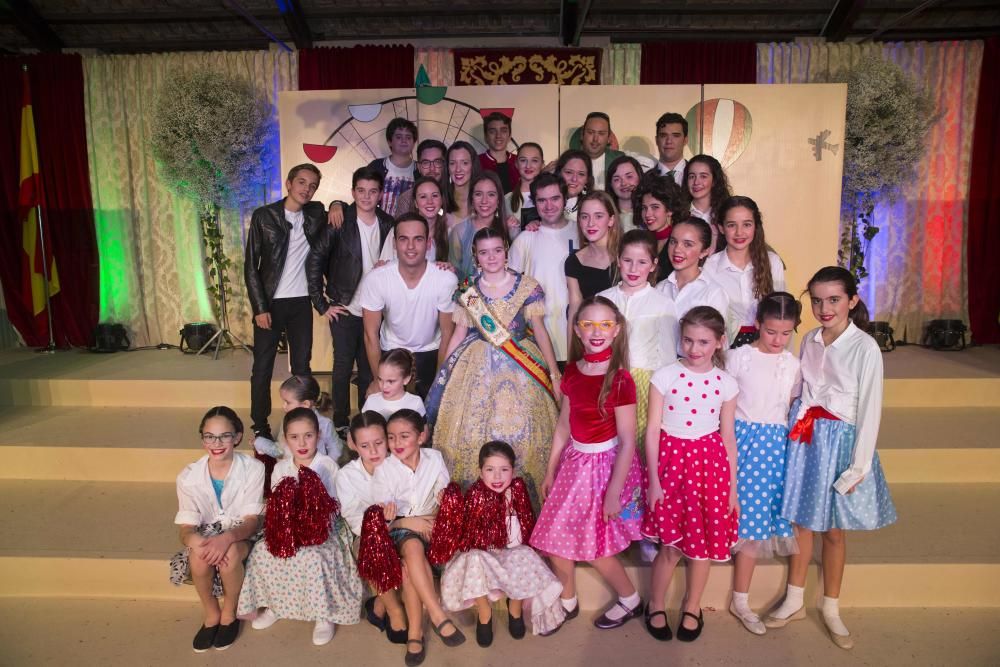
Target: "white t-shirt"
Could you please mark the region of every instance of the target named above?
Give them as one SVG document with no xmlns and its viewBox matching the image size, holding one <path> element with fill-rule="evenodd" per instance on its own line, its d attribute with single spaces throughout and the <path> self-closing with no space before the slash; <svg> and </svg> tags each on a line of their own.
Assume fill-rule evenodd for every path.
<svg viewBox="0 0 1000 667">
<path fill-rule="evenodd" d="M 545 296 L 545 325 L 558 361 L 567 360 L 567 324 L 568 290 L 564 268 L 564 264 L 571 251 L 578 249 L 577 226 L 568 222 L 559 229 L 543 225 L 535 232 L 526 232 L 519 235 L 512 245 L 509 258 L 509 267 L 532 277 L 542 286 Z"/>
<path fill-rule="evenodd" d="M 362 259 L 362 273 L 363 275 L 372 270 L 379 257 L 380 226 L 376 216 L 375 221 L 370 225 L 366 224 L 359 217 L 356 223 L 358 227 L 359 231 Z"/>
<path fill-rule="evenodd" d="M 782 350 L 778 355 L 762 352 L 751 345 L 746 345 L 728 350 L 726 354 L 726 368 L 737 382 L 740 391 L 737 401 L 736 418 L 749 423 L 787 425 L 789 408 L 793 398 L 799 394 L 801 386 L 800 361 L 790 351 Z"/>
<path fill-rule="evenodd" d="M 412 163 L 402 168 L 395 166 L 388 156 L 383 161 L 386 171 L 381 198 L 381 208 L 391 216 L 396 217 L 400 212 L 398 208 L 399 197 L 414 185 Z"/>
<path fill-rule="evenodd" d="M 405 391 L 403 395 L 400 399 L 394 400 L 388 400 L 380 393 L 376 393 L 368 396 L 362 408 L 362 412 L 371 410 L 380 413 L 387 421 L 392 414 L 399 410 L 404 409 L 413 409 L 421 415 L 426 415 L 426 410 L 423 401 L 416 395 Z"/>
<path fill-rule="evenodd" d="M 605 152 L 598 158 L 591 160 L 592 166 L 592 171 L 594 179 L 594 188 L 597 190 L 604 190 L 605 186 L 607 162 Z"/>
<path fill-rule="evenodd" d="M 304 232 L 304 215 L 302 211 L 294 212 L 284 209 L 285 218 L 292 226 L 289 235 L 289 242 L 281 275 L 273 298 L 290 298 L 308 296 L 308 289 L 305 273 L 305 261 L 310 249 L 309 244 Z"/>
<path fill-rule="evenodd" d="M 706 373 L 694 373 L 678 361 L 655 372 L 650 380 L 663 397 L 663 410 L 660 427 L 669 435 L 685 439 L 697 439 L 719 430 L 721 405 L 738 395 L 739 389 L 736 380 L 723 370 L 714 367 Z"/>
<path fill-rule="evenodd" d="M 408 288 L 399 272 L 399 263 L 392 263 L 376 268 L 363 278 L 358 290 L 360 304 L 363 310 L 382 312 L 383 319 L 380 335 L 380 345 L 383 350 L 402 348 L 415 352 L 423 352 L 438 349 L 440 342 L 439 313 L 452 313 L 456 305 L 452 299 L 457 286 L 457 279 L 454 273 L 440 269 L 429 262 L 418 284 L 412 289 Z"/>
</svg>

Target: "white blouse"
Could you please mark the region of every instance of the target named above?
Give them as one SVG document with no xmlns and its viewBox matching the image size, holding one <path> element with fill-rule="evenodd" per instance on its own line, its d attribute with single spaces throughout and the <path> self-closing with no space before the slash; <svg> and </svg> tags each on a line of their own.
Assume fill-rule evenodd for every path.
<svg viewBox="0 0 1000 667">
<path fill-rule="evenodd" d="M 678 288 L 676 272 L 672 272 L 667 278 L 656 285 L 656 289 L 671 297 L 674 302 L 678 322 L 675 332 L 678 354 L 682 356 L 680 329 L 679 321 L 691 308 L 704 305 L 713 307 L 722 315 L 724 320 L 728 321 L 727 317 L 729 306 L 728 298 L 722 288 L 712 280 L 702 271 L 697 278 L 686 284 L 682 289 Z"/>
<path fill-rule="evenodd" d="M 393 455 L 375 470 L 373 477 L 373 496 L 376 503 L 396 503 L 396 517 L 423 516 L 433 514 L 437 511 L 438 505 L 437 495 L 451 480 L 440 451 L 422 447 L 419 452 L 419 460 L 416 470 L 412 470 Z"/>
<path fill-rule="evenodd" d="M 236 452 L 229 471 L 225 479 L 220 502 L 215 493 L 208 466 L 208 454 L 185 467 L 177 477 L 176 485 L 179 508 L 174 520 L 175 524 L 196 526 L 220 522 L 224 530 L 228 530 L 245 516 L 260 515 L 264 509 L 263 494 L 265 469 L 263 464 L 248 455 Z"/>
<path fill-rule="evenodd" d="M 627 295 L 619 284 L 598 294 L 607 298 L 613 302 L 623 314 L 627 322 L 629 367 L 654 371 L 676 360 L 677 341 L 675 337 L 678 327 L 678 319 L 674 302 L 670 296 L 647 285 L 635 294 Z"/>
<path fill-rule="evenodd" d="M 355 459 L 340 469 L 335 478 L 336 495 L 341 505 L 341 515 L 347 522 L 354 536 L 360 536 L 364 513 L 370 507 L 376 503 L 373 494 L 373 478 L 364 467 L 360 459 Z"/>
<path fill-rule="evenodd" d="M 343 444 L 334 429 L 331 419 L 321 414 L 315 408 L 313 411 L 316 415 L 319 426 L 319 432 L 317 442 L 317 453 L 326 455 L 335 460 L 340 457 L 343 449 Z M 284 440 L 283 432 L 279 432 L 279 440 L 282 444 L 283 450 L 283 457 L 286 459 L 292 459 L 291 449 Z M 261 453 L 268 453 L 266 450 Z"/>
<path fill-rule="evenodd" d="M 736 418 L 749 423 L 787 425 L 790 405 L 793 398 L 799 394 L 801 387 L 800 362 L 790 351 L 782 350 L 778 355 L 761 352 L 751 344 L 726 351 L 726 370 L 736 379 L 739 389 L 736 410 Z"/>
<path fill-rule="evenodd" d="M 853 485 L 870 471 L 880 424 L 883 393 L 883 362 L 881 352 L 875 340 L 850 322 L 846 330 L 829 346 L 824 345 L 821 327 L 806 334 L 801 347 L 802 398 L 797 419 L 802 419 L 809 407 L 820 406 L 844 421 L 856 426 L 855 442 L 850 466 L 840 477 L 844 484 Z"/>
<path fill-rule="evenodd" d="M 338 473 L 339 467 L 331 457 L 317 452 L 308 467 L 316 473 L 323 483 L 329 495 L 337 499 L 334 480 Z M 290 456 L 283 459 L 276 464 L 272 473 L 271 488 L 274 489 L 285 477 L 298 478 L 298 468 Z"/>
<path fill-rule="evenodd" d="M 729 313 L 726 317 L 727 322 L 732 329 L 730 333 L 730 341 L 741 326 L 756 326 L 756 315 L 758 300 L 754 295 L 754 268 L 751 262 L 742 269 L 737 268 L 730 260 L 726 251 L 721 251 L 709 257 L 704 264 L 703 271 L 718 285 L 723 289 L 727 296 L 729 305 Z M 768 257 L 774 291 L 785 291 L 784 265 L 778 255 L 768 250 Z"/>
</svg>

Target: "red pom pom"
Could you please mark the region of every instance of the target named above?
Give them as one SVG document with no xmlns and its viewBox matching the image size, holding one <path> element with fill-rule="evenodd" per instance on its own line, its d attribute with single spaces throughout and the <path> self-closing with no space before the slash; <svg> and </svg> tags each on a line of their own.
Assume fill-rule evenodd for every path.
<svg viewBox="0 0 1000 667">
<path fill-rule="evenodd" d="M 512 506 L 521 526 L 522 538 L 522 543 L 527 544 L 533 530 L 536 518 L 525 483 L 522 478 L 518 477 L 513 480 L 511 485 L 512 497 Z"/>
<path fill-rule="evenodd" d="M 448 484 L 443 493 L 438 514 L 434 523 L 428 557 L 429 562 L 434 565 L 442 565 L 448 562 L 455 552 L 462 549 L 464 537 L 463 532 L 464 515 L 463 500 L 460 486 L 453 482 Z"/>
<path fill-rule="evenodd" d="M 400 586 L 402 579 L 401 563 L 388 531 L 381 506 L 373 505 L 366 510 L 363 518 L 357 563 L 359 575 L 364 579 L 380 594 Z"/>
<path fill-rule="evenodd" d="M 335 500 L 330 497 L 325 486 L 316 472 L 303 465 L 299 470 L 296 500 L 295 531 L 296 545 L 301 546 L 313 546 L 325 543 L 329 537 L 333 515 L 339 509 Z"/>
<path fill-rule="evenodd" d="M 508 540 L 506 513 L 506 505 L 504 494 L 492 491 L 481 480 L 477 480 L 468 491 L 466 495 L 466 549 L 492 550 L 506 548 Z"/>
<path fill-rule="evenodd" d="M 295 478 L 285 478 L 274 488 L 268 500 L 265 518 L 265 527 L 264 534 L 269 552 L 277 558 L 288 558 L 295 555 L 297 549 L 296 544 L 294 518 L 296 513 L 296 498 L 297 484 Z"/>
<path fill-rule="evenodd" d="M 255 458 L 264 464 L 265 468 L 265 473 L 263 495 L 264 499 L 269 498 L 271 491 L 271 483 L 272 473 L 276 463 L 276 459 L 272 456 L 254 451 Z"/>
</svg>

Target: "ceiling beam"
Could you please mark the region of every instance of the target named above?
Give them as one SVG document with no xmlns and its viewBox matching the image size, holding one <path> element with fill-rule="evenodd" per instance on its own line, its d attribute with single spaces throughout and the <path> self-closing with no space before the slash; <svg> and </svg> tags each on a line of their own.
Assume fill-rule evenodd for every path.
<svg viewBox="0 0 1000 667">
<path fill-rule="evenodd" d="M 248 23 L 259 30 L 263 34 L 287 52 L 293 52 L 292 48 L 279 38 L 251 14 L 236 0 L 222 0 L 223 4 L 240 16 Z"/>
<path fill-rule="evenodd" d="M 819 35 L 830 41 L 843 41 L 866 4 L 865 0 L 836 0 L 833 8 L 827 17 Z"/>
<path fill-rule="evenodd" d="M 277 6 L 295 45 L 297 49 L 311 48 L 313 45 L 313 37 L 298 0 L 274 0 Z"/>
<path fill-rule="evenodd" d="M 6 0 L 13 16 L 15 26 L 31 43 L 33 47 L 43 51 L 60 51 L 64 46 L 63 42 L 45 21 L 29 0 Z"/>
<path fill-rule="evenodd" d="M 898 26 L 904 23 L 934 5 L 938 4 L 943 0 L 926 0 L 918 6 L 901 16 L 897 18 L 863 38 L 861 42 L 865 42 L 875 40 L 882 35 L 893 30 Z"/>
<path fill-rule="evenodd" d="M 572 43 L 573 46 L 579 46 L 580 41 L 584 26 L 592 5 L 592 0 L 582 0 L 581 6 L 578 12 L 575 31 L 573 36 Z"/>
</svg>

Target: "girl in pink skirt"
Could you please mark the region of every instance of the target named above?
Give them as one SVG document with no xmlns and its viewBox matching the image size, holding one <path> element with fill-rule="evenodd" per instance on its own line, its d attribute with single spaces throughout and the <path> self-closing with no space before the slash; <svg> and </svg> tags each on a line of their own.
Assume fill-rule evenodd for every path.
<svg viewBox="0 0 1000 667">
<path fill-rule="evenodd" d="M 623 316 L 609 299 L 597 296 L 584 300 L 576 314 L 570 359 L 561 383 L 562 401 L 545 478 L 541 490 L 544 501 L 530 544 L 550 556 L 553 568 L 563 586 L 562 601 L 568 621 L 579 614 L 575 583 L 575 561 L 588 561 L 618 594 L 618 601 L 593 623 L 600 629 L 616 628 L 642 613 L 641 598 L 616 555 L 640 538 L 643 467 L 635 452 L 636 412 L 636 386 L 628 371 L 626 324 Z"/>
<path fill-rule="evenodd" d="M 734 423 L 738 385 L 724 370 L 725 322 L 721 314 L 709 305 L 692 308 L 681 319 L 681 346 L 684 358 L 655 372 L 651 379 L 645 458 L 648 466 L 647 511 L 642 524 L 642 536 L 662 544 L 653 565 L 650 597 L 645 616 L 647 631 L 661 642 L 672 638 L 663 603 L 675 568 L 681 557 L 687 557 L 687 587 L 677 631 L 678 641 L 695 641 L 703 628 L 700 600 L 709 576 L 710 561 L 727 562 L 737 537 L 738 518 L 737 495 L 733 489 L 737 467 Z"/>
</svg>

